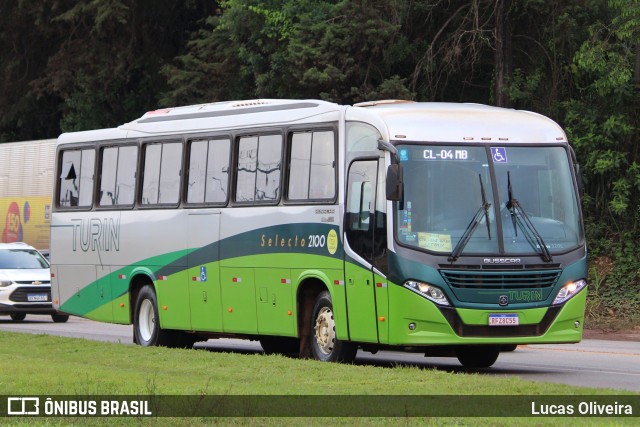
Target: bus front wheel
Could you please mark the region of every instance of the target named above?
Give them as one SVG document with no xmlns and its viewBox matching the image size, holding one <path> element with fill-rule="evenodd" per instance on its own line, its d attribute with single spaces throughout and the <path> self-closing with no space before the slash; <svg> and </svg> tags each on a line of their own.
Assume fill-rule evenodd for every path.
<svg viewBox="0 0 640 427">
<path fill-rule="evenodd" d="M 457 349 L 456 355 L 460 363 L 467 368 L 487 368 L 493 365 L 496 361 L 500 352 L 500 346 L 469 346 Z"/>
<path fill-rule="evenodd" d="M 336 336 L 335 323 L 331 297 L 327 291 L 323 291 L 318 296 L 312 311 L 311 334 L 311 348 L 314 358 L 321 361 L 338 362 L 352 362 L 355 358 L 357 347 L 349 342 L 339 340 Z"/>
</svg>

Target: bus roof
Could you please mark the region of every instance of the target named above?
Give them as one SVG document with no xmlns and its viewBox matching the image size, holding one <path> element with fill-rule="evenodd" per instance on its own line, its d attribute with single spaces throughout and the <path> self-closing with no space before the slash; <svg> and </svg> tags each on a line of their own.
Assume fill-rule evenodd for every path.
<svg viewBox="0 0 640 427">
<path fill-rule="evenodd" d="M 119 127 L 120 129 L 137 131 L 147 133 L 164 133 L 230 129 L 252 127 L 268 126 L 276 124 L 286 124 L 325 121 L 337 121 L 339 117 L 339 112 L 342 107 L 337 104 L 316 100 L 292 100 L 259 99 L 255 100 L 219 102 L 206 104 L 163 109 L 148 112 L 138 119 Z"/>
<path fill-rule="evenodd" d="M 348 109 L 346 120 L 367 120 L 367 116 L 377 116 L 385 125 L 389 140 L 400 141 L 459 142 L 465 143 L 482 142 L 551 143 L 561 143 L 567 141 L 565 133 L 557 123 L 546 117 L 536 113 L 477 104 L 408 102 L 404 101 L 382 101 L 354 105 L 358 108 Z"/>
<path fill-rule="evenodd" d="M 345 119 L 371 123 L 381 131 L 384 139 L 396 141 L 415 141 L 471 143 L 475 142 L 558 143 L 566 142 L 566 136 L 560 126 L 550 119 L 535 113 L 476 104 L 418 102 L 394 100 L 375 101 L 346 106 L 319 100 L 293 100 L 258 99 L 254 100 L 219 102 L 149 111 L 138 119 L 122 125 L 118 128 L 62 134 L 58 142 L 76 142 L 96 140 L 109 140 L 156 135 L 166 135 L 264 127 L 280 124 L 292 124 L 336 122 L 344 115 Z"/>
</svg>

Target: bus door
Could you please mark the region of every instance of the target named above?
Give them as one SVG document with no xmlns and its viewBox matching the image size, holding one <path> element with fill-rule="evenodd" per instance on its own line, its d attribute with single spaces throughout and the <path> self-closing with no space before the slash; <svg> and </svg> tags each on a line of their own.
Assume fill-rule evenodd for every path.
<svg viewBox="0 0 640 427">
<path fill-rule="evenodd" d="M 221 209 L 194 209 L 188 211 L 188 246 L 191 251 L 187 257 L 191 319 L 192 329 L 200 331 L 222 331 L 220 291 L 219 282 L 220 278 L 219 265 L 219 242 Z"/>
<path fill-rule="evenodd" d="M 379 160 L 362 160 L 351 163 L 348 177 L 348 188 L 345 225 L 345 268 L 349 333 L 351 340 L 362 342 L 386 342 L 387 338 L 383 335 L 387 328 L 379 328 L 379 321 L 386 316 L 388 308 L 386 280 L 380 271 L 374 265 L 380 251 L 386 251 L 386 228 L 384 214 L 376 209 L 376 205 L 384 205 L 384 200 L 376 201 L 379 188 Z M 381 224 L 380 228 L 375 224 Z"/>
</svg>

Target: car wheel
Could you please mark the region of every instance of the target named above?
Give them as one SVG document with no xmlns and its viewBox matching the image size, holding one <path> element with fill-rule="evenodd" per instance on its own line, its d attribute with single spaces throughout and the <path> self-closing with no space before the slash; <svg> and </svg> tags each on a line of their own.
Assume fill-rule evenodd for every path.
<svg viewBox="0 0 640 427">
<path fill-rule="evenodd" d="M 16 322 L 18 322 L 22 321 L 26 318 L 26 314 L 22 313 L 13 313 L 15 314 L 10 314 L 11 319 Z"/>
<path fill-rule="evenodd" d="M 64 323 L 68 321 L 69 317 L 69 315 L 59 314 L 53 314 L 51 315 L 53 322 L 58 323 Z"/>
</svg>

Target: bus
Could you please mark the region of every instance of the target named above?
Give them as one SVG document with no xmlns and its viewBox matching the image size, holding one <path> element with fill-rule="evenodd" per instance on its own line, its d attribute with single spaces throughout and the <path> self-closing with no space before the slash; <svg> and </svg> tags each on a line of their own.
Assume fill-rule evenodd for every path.
<svg viewBox="0 0 640 427">
<path fill-rule="evenodd" d="M 587 255 L 580 204 L 580 169 L 563 130 L 554 121 L 535 113 L 474 104 L 430 103 L 390 100 L 343 105 L 317 100 L 256 100 L 214 103 L 156 110 L 117 128 L 61 134 L 57 143 L 54 200 L 51 228 L 52 291 L 56 310 L 104 322 L 133 325 L 133 342 L 143 346 L 189 347 L 199 340 L 230 337 L 258 340 L 267 353 L 288 353 L 324 361 L 353 361 L 357 351 L 400 350 L 457 358 L 464 367 L 491 367 L 501 352 L 522 344 L 580 342 L 582 334 L 587 283 Z"/>
<path fill-rule="evenodd" d="M 45 253 L 49 250 L 52 192 L 54 178 L 54 160 L 56 140 L 52 139 L 28 141 L 0 143 L 0 243 L 7 243 L 24 242 Z"/>
</svg>

